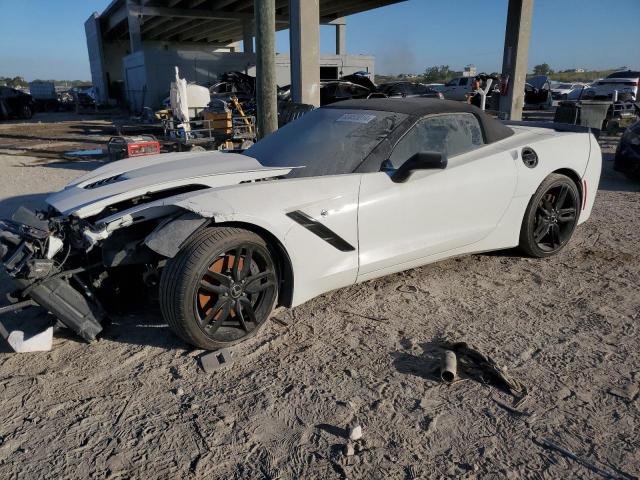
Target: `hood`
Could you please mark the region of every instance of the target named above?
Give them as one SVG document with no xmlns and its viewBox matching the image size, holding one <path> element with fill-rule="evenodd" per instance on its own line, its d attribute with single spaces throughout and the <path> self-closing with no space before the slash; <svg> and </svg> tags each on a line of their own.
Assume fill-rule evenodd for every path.
<svg viewBox="0 0 640 480">
<path fill-rule="evenodd" d="M 532 76 L 525 81 L 535 88 L 539 90 L 543 88 L 548 81 L 549 83 L 549 77 L 545 75 L 539 75 L 535 76 Z"/>
<path fill-rule="evenodd" d="M 76 179 L 59 192 L 53 194 L 47 198 L 47 203 L 65 215 L 74 214 L 82 219 L 100 213 L 105 207 L 140 196 L 154 193 L 156 200 L 164 191 L 167 197 L 186 191 L 232 185 L 247 181 L 283 176 L 290 172 L 292 168 L 273 168 L 263 167 L 257 160 L 240 154 L 216 152 L 182 152 L 130 158 L 105 165 Z"/>
</svg>

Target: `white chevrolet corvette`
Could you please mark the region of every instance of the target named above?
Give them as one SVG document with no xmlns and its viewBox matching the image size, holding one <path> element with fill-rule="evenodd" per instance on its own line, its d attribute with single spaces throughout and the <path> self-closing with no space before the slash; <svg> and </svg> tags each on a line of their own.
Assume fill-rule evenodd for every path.
<svg viewBox="0 0 640 480">
<path fill-rule="evenodd" d="M 122 304 L 147 289 L 158 294 L 162 314 L 175 333 L 191 344 L 208 349 L 231 345 L 255 334 L 276 306 L 294 307 L 324 292 L 458 255 L 517 247 L 528 256 L 543 257 L 555 254 L 568 243 L 577 225 L 589 219 L 601 172 L 601 152 L 593 135 L 585 128 L 552 124 L 503 124 L 471 106 L 455 102 L 417 98 L 352 100 L 317 109 L 274 133 L 241 154 L 213 152 L 173 153 L 129 159 L 111 163 L 83 176 L 47 199 L 49 211 L 34 213 L 21 207 L 10 220 L 0 222 L 0 257 L 16 286 L 15 299 L 33 299 L 88 341 L 96 338 L 107 315 L 103 305 Z"/>
</svg>

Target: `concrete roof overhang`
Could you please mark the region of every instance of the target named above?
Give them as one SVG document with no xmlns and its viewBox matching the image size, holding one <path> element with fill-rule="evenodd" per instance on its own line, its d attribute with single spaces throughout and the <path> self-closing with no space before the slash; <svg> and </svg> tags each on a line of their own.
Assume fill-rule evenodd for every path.
<svg viewBox="0 0 640 480">
<path fill-rule="evenodd" d="M 226 45 L 243 39 L 243 25 L 253 20 L 254 0 L 113 0 L 99 17 L 104 39 L 126 38 L 128 34 L 128 17 L 130 12 L 139 17 L 142 41 L 173 41 Z M 339 23 L 342 17 L 353 14 L 400 2 L 405 0 L 319 0 L 320 24 Z M 289 28 L 289 0 L 276 0 L 276 30 Z"/>
</svg>

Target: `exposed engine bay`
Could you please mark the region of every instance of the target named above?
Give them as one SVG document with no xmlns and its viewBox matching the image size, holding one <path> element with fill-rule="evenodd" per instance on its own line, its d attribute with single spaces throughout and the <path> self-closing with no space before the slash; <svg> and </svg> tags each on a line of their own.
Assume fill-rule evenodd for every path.
<svg viewBox="0 0 640 480">
<path fill-rule="evenodd" d="M 139 300 L 150 297 L 158 283 L 160 269 L 164 257 L 143 243 L 167 218 L 145 222 L 132 228 L 115 232 L 102 241 L 101 248 L 92 248 L 101 234 L 90 221 L 72 216 L 64 217 L 52 208 L 45 212 L 33 212 L 21 206 L 9 220 L 0 221 L 0 258 L 16 289 L 11 298 L 16 302 L 29 298 L 55 315 L 60 321 L 87 341 L 92 341 L 101 332 L 109 310 L 122 303 L 124 297 L 129 304 L 132 296 Z M 205 220 L 195 215 L 185 215 L 194 218 L 194 229 Z M 174 220 L 180 214 L 168 217 Z"/>
</svg>

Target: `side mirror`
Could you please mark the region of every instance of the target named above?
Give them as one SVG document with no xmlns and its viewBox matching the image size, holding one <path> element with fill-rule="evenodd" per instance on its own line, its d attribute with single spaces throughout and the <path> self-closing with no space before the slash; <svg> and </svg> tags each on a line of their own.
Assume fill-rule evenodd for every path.
<svg viewBox="0 0 640 480">
<path fill-rule="evenodd" d="M 406 181 L 413 171 L 419 170 L 440 169 L 445 169 L 447 166 L 447 159 L 443 154 L 436 152 L 418 152 L 411 157 L 391 175 L 391 180 L 396 183 L 401 183 Z"/>
</svg>

